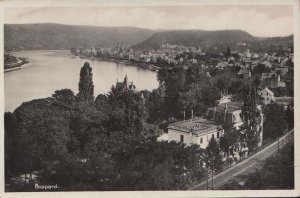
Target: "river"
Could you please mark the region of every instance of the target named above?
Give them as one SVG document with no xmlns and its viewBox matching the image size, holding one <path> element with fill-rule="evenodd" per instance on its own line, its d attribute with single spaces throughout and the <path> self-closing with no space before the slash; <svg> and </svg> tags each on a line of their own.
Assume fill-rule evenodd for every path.
<svg viewBox="0 0 300 198">
<path fill-rule="evenodd" d="M 80 68 L 83 66 L 84 62 L 89 62 L 93 70 L 93 77 L 95 97 L 101 93 L 106 93 L 110 90 L 111 86 L 116 84 L 117 80 L 122 81 L 127 73 L 129 81 L 133 81 L 136 86 L 137 90 L 152 90 L 158 87 L 156 72 L 134 66 L 127 65 L 111 62 L 83 59 L 73 56 L 69 51 L 63 50 L 56 50 L 48 51 L 24 51 L 11 53 L 15 56 L 27 58 L 30 62 L 21 69 L 4 73 L 5 105 L 5 111 L 13 111 L 24 102 L 35 99 L 49 97 L 57 90 L 65 88 L 71 89 L 76 95 L 78 92 L 78 87 Z"/>
</svg>

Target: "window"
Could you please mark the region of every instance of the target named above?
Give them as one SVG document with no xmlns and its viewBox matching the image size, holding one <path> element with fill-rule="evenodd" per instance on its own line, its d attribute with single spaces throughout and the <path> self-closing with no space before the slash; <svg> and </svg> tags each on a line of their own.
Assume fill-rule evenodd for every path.
<svg viewBox="0 0 300 198">
<path fill-rule="evenodd" d="M 267 94 L 268 96 L 268 93 Z"/>
<path fill-rule="evenodd" d="M 201 145 L 203 142 L 203 137 L 201 137 L 200 142 Z"/>
<path fill-rule="evenodd" d="M 184 135 L 180 135 L 180 142 L 182 142 L 183 144 L 184 140 Z"/>
<path fill-rule="evenodd" d="M 212 134 L 212 139 L 214 139 L 214 134 Z"/>
<path fill-rule="evenodd" d="M 219 138 L 219 132 L 217 132 L 217 138 Z"/>
</svg>

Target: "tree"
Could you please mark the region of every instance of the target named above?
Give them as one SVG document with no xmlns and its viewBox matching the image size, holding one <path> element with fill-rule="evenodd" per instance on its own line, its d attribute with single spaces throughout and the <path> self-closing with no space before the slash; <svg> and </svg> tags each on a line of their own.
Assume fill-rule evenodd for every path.
<svg viewBox="0 0 300 198">
<path fill-rule="evenodd" d="M 219 142 L 214 138 L 211 138 L 207 147 L 204 153 L 205 157 L 205 161 L 207 168 L 213 172 L 216 171 L 220 170 L 222 167 L 221 168 L 222 162 L 222 157 L 221 155 Z"/>
<path fill-rule="evenodd" d="M 264 139 L 271 139 L 273 140 L 279 137 L 284 133 L 287 128 L 287 122 L 285 118 L 285 112 L 284 107 L 278 104 L 274 103 L 271 103 L 267 105 L 265 109 L 265 115 L 266 119 L 264 123 L 264 134 L 263 132 Z"/>
<path fill-rule="evenodd" d="M 164 95 L 165 97 L 164 91 L 161 86 L 158 88 L 151 91 L 144 90 L 140 92 L 143 94 L 145 103 L 145 106 L 147 110 L 147 122 L 150 123 L 159 123 L 164 119 L 166 119 L 166 115 L 164 107 Z"/>
<path fill-rule="evenodd" d="M 185 120 L 186 114 L 186 109 L 190 109 L 191 111 L 191 116 L 193 119 L 194 113 L 194 107 L 196 106 L 197 100 L 197 90 L 195 89 L 191 89 L 185 92 L 180 92 L 179 95 L 179 105 L 183 107 L 183 112 L 184 118 Z"/>
<path fill-rule="evenodd" d="M 206 86 L 202 88 L 202 100 L 205 105 L 210 107 L 212 106 L 216 106 L 217 104 L 217 100 L 221 99 L 220 98 L 220 92 L 216 89 L 212 87 L 208 86 Z"/>
<path fill-rule="evenodd" d="M 228 58 L 231 54 L 231 50 L 229 46 L 227 46 L 226 55 Z"/>
<path fill-rule="evenodd" d="M 52 97 L 56 99 L 58 101 L 69 104 L 74 104 L 76 102 L 76 98 L 72 90 L 68 89 L 62 89 L 60 90 L 56 90 L 54 94 L 52 94 Z"/>
<path fill-rule="evenodd" d="M 221 150 L 227 154 L 227 156 L 230 155 L 230 149 L 239 148 L 241 139 L 241 134 L 239 130 L 236 130 L 233 126 L 229 126 L 225 125 L 223 126 L 224 130 L 224 134 L 220 139 L 220 146 Z"/>
<path fill-rule="evenodd" d="M 94 101 L 94 87 L 92 78 L 93 76 L 92 72 L 92 68 L 90 67 L 89 63 L 85 62 L 83 67 L 81 69 L 80 74 L 79 89 L 78 97 L 80 101 L 89 103 Z"/>
<path fill-rule="evenodd" d="M 228 92 L 233 83 L 239 79 L 236 76 L 236 74 L 227 69 L 228 70 L 221 71 L 223 72 L 218 72 L 215 77 L 215 79 L 214 86 L 218 88 L 220 91 L 224 92 Z"/>
<path fill-rule="evenodd" d="M 268 73 L 272 70 L 264 64 L 260 63 L 255 67 L 254 66 L 253 73 L 253 74 L 257 74 Z"/>
<path fill-rule="evenodd" d="M 173 116 L 178 116 L 180 113 L 180 109 L 178 105 L 179 94 L 180 92 L 185 90 L 186 76 L 186 72 L 183 68 L 177 67 L 170 69 L 160 69 L 158 73 L 158 79 L 160 83 L 161 88 L 165 90 L 165 98 L 164 103 L 165 111 Z"/>
<path fill-rule="evenodd" d="M 108 95 L 108 120 L 106 124 L 109 131 L 116 131 L 120 130 L 125 132 L 129 135 L 140 135 L 143 130 L 143 125 L 145 121 L 146 117 L 146 110 L 145 105 L 141 96 L 138 92 L 134 92 L 130 90 L 124 91 L 112 88 Z"/>
<path fill-rule="evenodd" d="M 18 146 L 20 141 L 18 131 L 16 130 L 17 122 L 15 115 L 7 111 L 4 115 L 4 136 L 5 140 L 4 144 L 5 152 L 5 178 L 6 180 L 18 174 L 21 168 L 21 166 L 17 163 L 17 159 L 18 153 L 23 149 L 19 147 Z"/>
<path fill-rule="evenodd" d="M 184 189 L 196 181 L 198 181 L 203 178 L 204 172 L 200 162 L 203 150 L 196 145 L 190 146 L 185 146 L 184 144 L 175 142 L 159 142 L 146 140 L 144 141 L 137 141 L 121 148 L 121 149 L 114 153 L 113 157 L 116 162 L 116 169 L 120 175 L 119 176 L 114 186 L 114 190 L 175 190 Z"/>
<path fill-rule="evenodd" d="M 292 104 L 288 106 L 286 110 L 285 117 L 285 119 L 288 125 L 288 129 L 290 130 L 294 128 L 294 109 L 293 104 Z"/>
<path fill-rule="evenodd" d="M 242 115 L 243 124 L 241 127 L 242 132 L 243 130 L 244 136 L 244 140 L 250 152 L 254 151 L 257 147 L 260 141 L 260 137 L 262 130 L 261 124 L 262 120 L 261 111 L 260 107 L 258 105 L 258 100 L 257 87 L 258 85 L 254 82 L 250 81 L 245 85 L 242 93 L 243 101 L 242 111 L 241 115 Z"/>
</svg>

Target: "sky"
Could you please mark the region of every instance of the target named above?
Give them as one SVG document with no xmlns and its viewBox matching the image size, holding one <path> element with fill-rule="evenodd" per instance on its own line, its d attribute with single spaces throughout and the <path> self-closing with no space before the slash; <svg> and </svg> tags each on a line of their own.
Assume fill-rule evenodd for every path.
<svg viewBox="0 0 300 198">
<path fill-rule="evenodd" d="M 112 26 L 132 26 L 156 30 L 157 29 L 194 29 L 213 30 L 236 29 L 244 30 L 253 35 L 261 37 L 284 36 L 293 34 L 293 6 L 277 6 L 273 5 L 268 6 L 264 5 L 252 6 L 235 6 L 231 5 L 221 6 L 208 6 L 198 5 L 196 6 L 142 6 L 138 7 L 132 6 L 91 7 L 39 7 L 5 8 L 4 13 L 4 19 L 5 23 L 55 23 L 77 25 Z"/>
</svg>

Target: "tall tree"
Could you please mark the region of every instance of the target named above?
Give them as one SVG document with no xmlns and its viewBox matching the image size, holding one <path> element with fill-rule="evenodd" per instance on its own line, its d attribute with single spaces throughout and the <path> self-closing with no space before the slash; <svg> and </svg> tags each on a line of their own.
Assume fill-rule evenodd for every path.
<svg viewBox="0 0 300 198">
<path fill-rule="evenodd" d="M 220 139 L 220 147 L 224 153 L 225 152 L 228 155 L 230 155 L 230 150 L 235 148 L 239 148 L 241 139 L 241 135 L 240 131 L 235 129 L 236 128 L 230 125 L 225 125 L 223 126 L 224 130 L 224 137 L 223 135 Z"/>
<path fill-rule="evenodd" d="M 227 48 L 226 53 L 227 57 L 231 55 L 231 50 L 229 46 L 227 46 Z"/>
<path fill-rule="evenodd" d="M 221 155 L 219 142 L 214 138 L 211 138 L 207 147 L 205 151 L 205 161 L 206 165 L 209 170 L 213 171 L 213 172 L 221 169 L 222 161 L 222 157 Z"/>
<path fill-rule="evenodd" d="M 245 136 L 244 140 L 250 152 L 254 151 L 258 145 L 260 141 L 260 137 L 262 130 L 261 122 L 262 122 L 261 110 L 259 106 L 258 105 L 258 101 L 259 97 L 257 93 L 257 83 L 250 81 L 245 85 L 243 92 L 243 99 L 242 114 L 243 124 L 241 128 Z"/>
<path fill-rule="evenodd" d="M 268 104 L 265 109 L 265 113 L 266 119 L 264 123 L 264 131 L 263 136 L 264 134 L 264 139 L 274 139 L 282 135 L 287 128 L 287 123 L 285 119 L 285 112 L 284 107 L 280 105 L 275 103 L 270 103 L 272 104 Z"/>
<path fill-rule="evenodd" d="M 93 76 L 92 72 L 92 68 L 90 67 L 89 63 L 85 62 L 83 67 L 81 69 L 80 74 L 79 89 L 78 97 L 80 101 L 85 102 L 93 102 L 94 100 L 94 87 L 92 78 Z"/>
<path fill-rule="evenodd" d="M 294 128 L 294 108 L 293 106 L 295 105 L 291 104 L 287 107 L 285 115 L 285 119 L 288 125 L 288 129 L 290 130 Z"/>
</svg>

